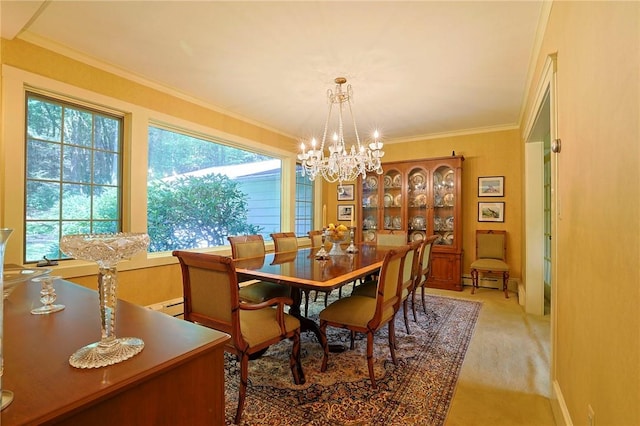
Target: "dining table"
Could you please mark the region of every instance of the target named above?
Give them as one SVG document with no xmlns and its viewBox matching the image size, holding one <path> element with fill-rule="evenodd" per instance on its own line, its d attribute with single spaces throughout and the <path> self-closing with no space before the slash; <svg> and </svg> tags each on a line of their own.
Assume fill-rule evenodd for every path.
<svg viewBox="0 0 640 426">
<path fill-rule="evenodd" d="M 302 290 L 314 290 L 325 292 L 337 289 L 351 282 L 378 272 L 382 265 L 384 257 L 388 251 L 395 247 L 389 246 L 383 246 L 367 243 L 356 244 L 357 252 L 337 255 L 330 255 L 323 259 L 316 259 L 316 254 L 320 248 L 301 248 L 295 251 L 265 253 L 265 256 L 235 259 L 234 263 L 239 280 L 256 280 L 272 282 L 289 286 L 292 290 L 291 294 L 293 301 L 288 313 L 300 319 L 302 331 L 313 331 L 321 343 L 319 325 L 314 321 L 301 314 Z M 345 349 L 340 345 L 330 345 L 330 351 L 337 352 Z"/>
</svg>

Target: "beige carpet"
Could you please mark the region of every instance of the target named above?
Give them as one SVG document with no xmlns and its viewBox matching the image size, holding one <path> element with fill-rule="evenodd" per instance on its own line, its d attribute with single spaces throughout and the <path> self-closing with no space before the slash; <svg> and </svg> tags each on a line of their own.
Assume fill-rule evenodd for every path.
<svg viewBox="0 0 640 426">
<path fill-rule="evenodd" d="M 297 386 L 292 383 L 288 360 L 291 344 L 287 341 L 273 346 L 260 359 L 250 362 L 248 393 L 242 423 L 246 425 L 403 425 L 407 424 L 444 425 L 462 364 L 482 303 L 429 295 L 427 314 L 419 310 L 418 323 L 410 322 L 412 334 L 406 335 L 401 314 L 396 320 L 398 366 L 394 366 L 390 359 L 386 327 L 375 336 L 375 370 L 378 388 L 373 390 L 369 381 L 365 354 L 366 342 L 360 335 L 355 350 L 330 355 L 328 369 L 324 374 L 319 371 L 323 352 L 312 333 L 304 333 L 302 338 L 303 360 L 306 384 Z M 237 402 L 238 366 L 233 357 L 227 355 L 225 364 L 226 376 L 226 422 L 231 425 Z M 329 342 L 348 345 L 349 335 L 347 330 L 329 328 Z M 314 316 L 323 306 L 319 300 L 309 308 Z"/>
<path fill-rule="evenodd" d="M 501 290 L 480 288 L 475 295 L 470 295 L 470 287 L 465 287 L 461 293 L 429 289 L 429 294 L 450 296 L 467 300 L 481 301 L 483 305 L 462 368 L 446 422 L 446 426 L 551 426 L 555 424 L 549 400 L 551 394 L 549 366 L 550 362 L 550 316 L 527 315 L 518 303 L 517 294 L 510 293 L 510 299 L 505 299 Z"/>
</svg>

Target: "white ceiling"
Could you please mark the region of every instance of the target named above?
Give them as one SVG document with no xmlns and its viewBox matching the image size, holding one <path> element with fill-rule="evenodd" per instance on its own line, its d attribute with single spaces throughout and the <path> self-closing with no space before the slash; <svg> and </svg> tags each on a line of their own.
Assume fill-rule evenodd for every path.
<svg viewBox="0 0 640 426">
<path fill-rule="evenodd" d="M 333 87 L 334 77 L 346 76 L 354 91 L 354 110 L 361 137 L 377 126 L 386 140 L 403 140 L 447 134 L 517 126 L 520 118 L 543 1 L 294 1 L 282 2 L 260 1 L 17 1 L 1 0 L 2 38 L 21 38 L 80 57 L 92 59 L 199 100 L 215 108 L 248 119 L 299 139 L 320 134 L 326 118 L 326 90 Z"/>
</svg>

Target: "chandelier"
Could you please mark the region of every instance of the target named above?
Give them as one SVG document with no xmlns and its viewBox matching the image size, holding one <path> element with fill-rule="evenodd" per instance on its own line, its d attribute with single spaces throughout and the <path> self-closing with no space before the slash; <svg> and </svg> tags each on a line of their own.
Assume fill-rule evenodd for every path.
<svg viewBox="0 0 640 426">
<path fill-rule="evenodd" d="M 335 90 L 328 89 L 327 93 L 328 103 L 328 113 L 320 146 L 316 149 L 316 139 L 312 138 L 310 150 L 306 150 L 304 142 L 301 143 L 301 151 L 296 158 L 302 162 L 302 176 L 308 175 L 311 182 L 319 175 L 329 182 L 339 182 L 341 186 L 343 182 L 356 180 L 359 175 L 365 176 L 367 172 L 383 173 L 381 159 L 384 155 L 383 144 L 379 139 L 379 134 L 375 130 L 372 141 L 366 145 L 361 144 L 352 109 L 351 100 L 353 94 L 351 85 L 346 85 L 346 91 L 342 88 L 347 78 L 339 77 L 334 80 L 336 84 Z M 355 135 L 355 140 L 348 151 L 345 140 L 343 116 L 347 107 L 352 122 Z M 338 106 L 337 127 L 333 132 L 332 140 L 328 144 L 326 140 L 330 125 L 337 125 L 331 122 L 331 117 L 334 105 Z M 325 144 L 327 144 L 328 156 L 325 152 Z"/>
</svg>

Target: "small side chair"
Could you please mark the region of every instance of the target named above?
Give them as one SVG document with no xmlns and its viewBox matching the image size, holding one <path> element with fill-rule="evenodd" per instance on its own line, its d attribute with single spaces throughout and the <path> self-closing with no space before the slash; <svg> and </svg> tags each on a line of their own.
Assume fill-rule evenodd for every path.
<svg viewBox="0 0 640 426">
<path fill-rule="evenodd" d="M 504 296 L 509 299 L 507 286 L 509 277 L 509 265 L 506 263 L 507 237 L 506 231 L 492 230 L 476 230 L 476 260 L 471 264 L 472 288 L 471 294 L 474 294 L 476 288 L 478 288 L 479 273 L 495 273 L 502 275 Z"/>
</svg>

